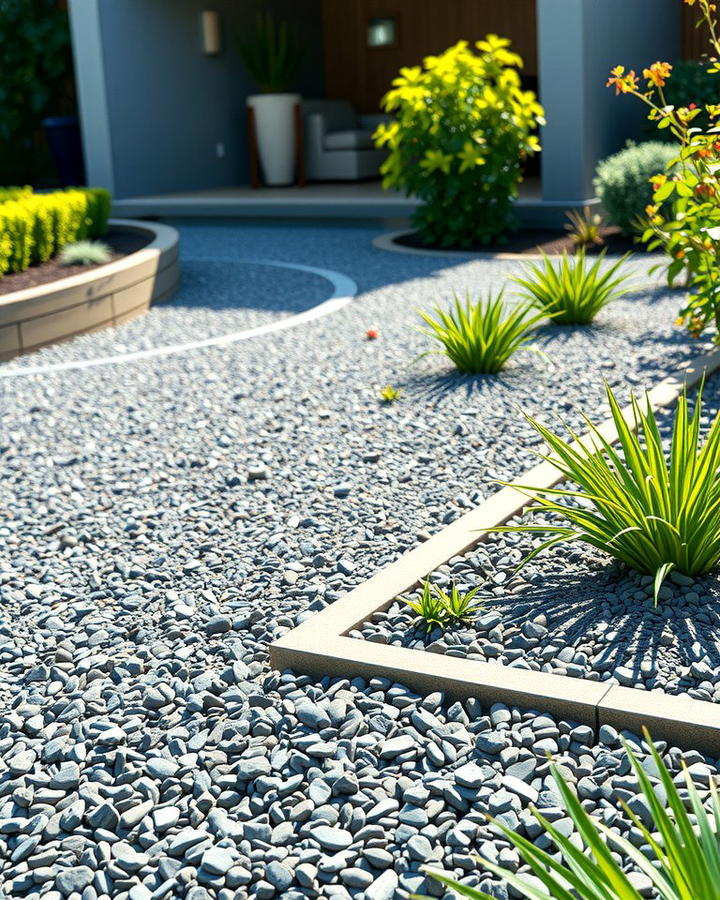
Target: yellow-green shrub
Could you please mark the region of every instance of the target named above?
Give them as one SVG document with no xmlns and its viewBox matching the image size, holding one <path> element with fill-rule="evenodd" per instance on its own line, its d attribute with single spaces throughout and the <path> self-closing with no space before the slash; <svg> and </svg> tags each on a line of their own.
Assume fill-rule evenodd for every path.
<svg viewBox="0 0 720 900">
<path fill-rule="evenodd" d="M 375 134 L 376 145 L 388 147 L 389 154 L 381 169 L 384 187 L 399 189 L 423 202 L 413 214 L 413 222 L 425 243 L 444 246 L 494 243 L 512 226 L 513 202 L 522 178 L 523 159 L 540 149 L 535 130 L 543 121 L 543 111 L 532 91 L 523 90 L 518 70 L 523 63 L 520 57 L 509 50 L 509 41 L 492 34 L 471 48 L 464 40 L 439 55 L 426 57 L 422 66 L 403 67 L 382 101 L 383 108 L 394 116 L 392 123 L 380 125 Z"/>
<path fill-rule="evenodd" d="M 0 231 L 9 238 L 9 247 L 3 265 L 4 271 L 11 272 L 18 272 L 30 266 L 32 247 L 33 216 L 30 208 L 24 203 L 20 201 L 9 201 L 0 205 Z"/>
<path fill-rule="evenodd" d="M 33 194 L 29 188 L 0 188 L 0 274 L 22 271 L 30 265 L 41 263 L 51 259 L 64 245 L 91 237 L 98 237 L 105 233 L 111 204 L 109 191 L 99 188 L 79 188 L 47 193 Z"/>
<path fill-rule="evenodd" d="M 28 186 L 21 187 L 15 186 L 0 188 L 0 203 L 24 198 L 32 195 L 32 188 Z"/>
</svg>

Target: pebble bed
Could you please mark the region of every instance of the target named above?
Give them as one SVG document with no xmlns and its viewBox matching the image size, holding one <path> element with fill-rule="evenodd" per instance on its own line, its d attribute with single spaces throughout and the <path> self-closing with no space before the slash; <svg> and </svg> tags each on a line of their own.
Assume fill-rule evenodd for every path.
<svg viewBox="0 0 720 900">
<path fill-rule="evenodd" d="M 594 548 L 577 544 L 556 545 L 519 568 L 522 561 L 549 536 L 544 534 L 498 533 L 489 535 L 473 551 L 450 560 L 430 575 L 431 583 L 448 592 L 454 583 L 463 594 L 476 589 L 477 609 L 468 621 L 430 629 L 399 597 L 387 611 L 376 612 L 371 620 L 349 634 L 355 638 L 532 670 L 675 694 L 685 694 L 700 700 L 720 702 L 720 576 L 714 573 L 696 578 L 672 571 L 659 592 L 658 605 L 654 607 L 653 576 L 634 572 Z M 705 428 L 720 410 L 720 379 L 714 377 L 705 384 L 703 403 Z M 533 511 L 511 520 L 510 524 L 564 524 L 560 518 Z M 668 440 L 673 420 L 672 411 L 661 411 L 657 416 L 663 436 Z M 420 588 L 407 596 L 417 602 Z"/>
<path fill-rule="evenodd" d="M 477 868 L 475 853 L 517 868 L 515 851 L 485 823 L 487 810 L 544 845 L 527 807 L 536 802 L 561 829 L 570 829 L 549 776 L 546 752 L 553 752 L 591 810 L 641 845 L 641 835 L 616 808 L 622 796 L 644 820 L 648 814 L 615 732 L 558 721 L 545 714 L 418 695 L 385 679 L 316 679 L 269 670 L 266 645 L 484 498 L 494 478 L 517 475 L 533 461 L 534 434 L 518 414 L 518 405 L 541 417 L 563 411 L 579 424 L 575 405 L 598 410 L 604 376 L 621 391 L 652 384 L 699 348 L 671 326 L 680 299 L 659 289 L 629 297 L 608 310 L 596 329 L 546 329 L 540 338 L 553 363 L 524 355 L 501 378 L 458 379 L 439 356 L 411 363 L 429 345 L 417 329 L 417 309 L 449 301 L 454 290 L 498 288 L 518 267 L 514 262 L 444 261 L 382 253 L 370 247 L 372 228 L 287 228 L 183 225 L 182 252 L 189 258 L 254 254 L 340 270 L 359 282 L 359 299 L 332 316 L 265 340 L 124 365 L 0 380 L 0 535 L 4 544 L 0 562 L 0 888 L 7 897 L 43 896 L 47 900 L 128 900 L 333 897 L 384 900 L 445 891 L 419 871 L 426 861 L 504 899 L 508 889 Z M 124 340 L 122 328 L 39 352 L 32 362 L 80 359 Z M 660 745 L 675 774 L 684 760 L 705 797 L 717 761 Z M 193 303 L 165 309 L 193 337 L 208 320 L 199 295 Z M 376 389 L 390 382 L 405 392 L 395 405 L 380 405 Z M 154 311 L 132 327 L 152 341 L 157 335 Z M 370 323 L 381 328 L 378 341 L 364 340 Z M 635 873 L 639 891 L 649 897 L 648 880 Z"/>
</svg>

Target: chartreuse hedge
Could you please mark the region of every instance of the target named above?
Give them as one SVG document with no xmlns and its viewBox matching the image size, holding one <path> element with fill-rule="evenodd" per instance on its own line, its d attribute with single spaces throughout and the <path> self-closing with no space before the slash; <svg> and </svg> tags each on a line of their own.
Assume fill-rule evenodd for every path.
<svg viewBox="0 0 720 900">
<path fill-rule="evenodd" d="M 17 272 L 50 259 L 65 245 L 80 240 L 99 237 L 106 232 L 111 203 L 110 193 L 103 188 L 74 188 L 56 192 L 35 194 L 29 187 L 0 188 L 0 275 Z"/>
</svg>

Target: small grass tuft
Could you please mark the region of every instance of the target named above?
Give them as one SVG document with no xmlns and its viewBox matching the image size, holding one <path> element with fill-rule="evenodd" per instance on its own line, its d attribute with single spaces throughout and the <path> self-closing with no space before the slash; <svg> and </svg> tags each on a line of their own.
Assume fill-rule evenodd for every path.
<svg viewBox="0 0 720 900">
<path fill-rule="evenodd" d="M 469 623 L 482 610 L 483 604 L 475 598 L 480 586 L 465 594 L 460 593 L 456 585 L 453 585 L 449 594 L 438 586 L 432 585 L 428 578 L 424 583 L 422 593 L 419 600 L 415 601 L 402 597 L 404 603 L 415 612 L 418 617 L 426 622 L 428 633 L 435 625 L 444 630 L 451 623 Z"/>
<path fill-rule="evenodd" d="M 600 233 L 603 222 L 602 217 L 599 213 L 591 211 L 590 207 L 586 205 L 582 210 L 571 210 L 565 213 L 569 221 L 565 228 L 576 248 L 585 248 L 593 245 L 598 246 L 603 244 L 604 240 Z"/>
<path fill-rule="evenodd" d="M 555 324 L 566 325 L 590 324 L 604 307 L 627 292 L 627 288 L 620 286 L 629 279 L 627 275 L 616 274 L 628 257 L 628 253 L 607 269 L 601 272 L 601 266 L 607 251 L 603 249 L 592 266 L 588 267 L 584 249 L 580 249 L 574 257 L 564 252 L 558 264 L 544 254 L 540 265 L 531 264 L 527 267 L 523 277 L 517 277 L 513 280 L 524 289 L 523 294 L 528 303 L 552 319 Z"/>
<path fill-rule="evenodd" d="M 435 318 L 426 312 L 420 314 L 429 327 L 421 331 L 443 344 L 443 351 L 460 372 L 467 374 L 493 374 L 502 370 L 512 355 L 530 344 L 536 324 L 544 314 L 529 315 L 531 304 L 523 303 L 510 308 L 504 307 L 502 290 L 494 296 L 490 294 L 473 303 L 468 295 L 463 304 L 455 294 L 453 307 L 447 312 L 439 308 L 434 309 Z"/>
<path fill-rule="evenodd" d="M 386 404 L 391 404 L 399 400 L 403 393 L 402 388 L 397 388 L 387 385 L 379 391 L 379 397 L 382 402 Z"/>
<path fill-rule="evenodd" d="M 102 264 L 111 260 L 112 252 L 108 245 L 99 241 L 82 240 L 63 246 L 59 254 L 60 263 L 65 266 Z"/>
</svg>

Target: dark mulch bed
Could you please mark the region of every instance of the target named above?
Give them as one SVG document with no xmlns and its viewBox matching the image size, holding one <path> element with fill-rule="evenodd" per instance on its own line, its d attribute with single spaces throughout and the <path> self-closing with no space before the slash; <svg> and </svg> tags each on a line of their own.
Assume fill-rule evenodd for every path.
<svg viewBox="0 0 720 900">
<path fill-rule="evenodd" d="M 48 283 L 98 268 L 98 265 L 82 265 L 64 266 L 55 258 L 43 264 L 31 267 L 23 272 L 8 274 L 0 278 L 0 296 L 13 292 Z M 141 234 L 110 230 L 100 240 L 111 248 L 112 256 L 110 261 L 114 261 L 137 251 L 148 245 L 152 239 L 151 234 Z"/>
<path fill-rule="evenodd" d="M 510 235 L 503 242 L 492 245 L 482 245 L 441 247 L 426 245 L 416 232 L 410 232 L 394 238 L 394 243 L 404 246 L 421 249 L 453 250 L 472 253 L 477 252 L 517 253 L 531 255 L 541 251 L 549 255 L 565 252 L 574 253 L 576 248 L 570 235 L 562 229 L 524 229 Z M 594 245 L 587 248 L 587 254 L 597 254 L 607 247 L 607 252 L 613 254 L 623 254 L 630 251 L 636 252 L 643 249 L 643 245 L 637 243 L 630 238 L 623 236 L 617 227 L 606 226 L 599 230 L 604 241 L 603 245 Z"/>
</svg>

